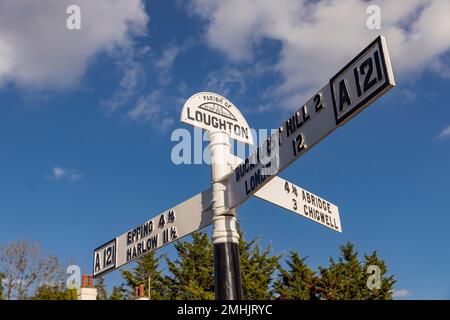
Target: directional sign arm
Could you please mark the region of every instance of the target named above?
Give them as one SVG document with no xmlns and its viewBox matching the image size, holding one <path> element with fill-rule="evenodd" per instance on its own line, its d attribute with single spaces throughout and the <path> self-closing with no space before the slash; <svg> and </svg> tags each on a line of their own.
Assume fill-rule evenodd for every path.
<svg viewBox="0 0 450 320">
<path fill-rule="evenodd" d="M 343 125 L 394 86 L 395 82 L 385 39 L 381 35 L 353 59 L 324 86 L 281 125 L 279 131 L 258 147 L 254 153 L 239 163 L 230 164 L 231 173 L 223 178 L 226 182 L 226 209 L 235 208 L 253 195 L 278 205 L 341 232 L 338 210 L 336 206 L 276 176 L 280 172 L 300 157 L 337 128 Z M 94 250 L 94 277 L 116 269 L 148 253 L 183 237 L 212 223 L 211 196 L 211 188 L 163 212 L 142 224 L 115 238 Z M 231 103 L 221 96 L 211 93 L 204 93 L 194 96 L 185 105 L 181 121 L 199 126 L 205 129 L 219 129 L 228 132 L 233 139 L 252 144 L 252 139 L 250 129 L 240 113 Z M 264 154 L 270 155 L 265 162 Z"/>
<path fill-rule="evenodd" d="M 212 223 L 211 199 L 211 189 L 208 189 L 203 192 L 198 194 L 183 202 L 163 212 L 140 225 L 122 234 L 105 244 L 94 250 L 94 277 L 95 277 L 118 268 L 146 254 L 205 227 Z"/>
<path fill-rule="evenodd" d="M 279 177 L 275 177 L 254 194 L 257 197 L 261 199 L 274 204 L 325 226 L 335 231 L 342 232 L 339 214 L 339 210 L 337 206 L 298 186 Z"/>
<path fill-rule="evenodd" d="M 234 209 L 259 190 L 279 173 L 340 126 L 344 124 L 395 85 L 393 74 L 385 39 L 380 36 L 353 59 L 324 86 L 281 125 L 277 134 L 272 135 L 270 139 L 259 146 L 256 151 L 235 168 L 233 173 L 226 177 L 227 181 L 227 206 Z M 274 150 L 268 162 L 261 161 L 261 156 L 267 149 Z"/>
<path fill-rule="evenodd" d="M 282 178 L 276 176 L 255 193 L 254 196 L 312 220 L 329 228 L 338 232 L 342 232 L 338 207 L 330 202 Z M 230 156 L 232 171 L 244 160 L 232 154 Z"/>
</svg>

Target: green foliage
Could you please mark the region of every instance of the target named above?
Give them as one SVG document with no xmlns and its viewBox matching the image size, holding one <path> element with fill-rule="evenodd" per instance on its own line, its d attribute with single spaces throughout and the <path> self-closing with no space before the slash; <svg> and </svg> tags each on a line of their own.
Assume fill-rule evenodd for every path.
<svg viewBox="0 0 450 320">
<path fill-rule="evenodd" d="M 284 300 L 313 300 L 317 299 L 315 291 L 316 278 L 314 273 L 305 263 L 306 257 L 302 259 L 298 252 L 290 252 L 289 258 L 286 262 L 289 268 L 288 270 L 283 269 L 280 265 L 279 270 L 279 276 L 274 285 L 274 290 L 279 299 Z"/>
<path fill-rule="evenodd" d="M 273 293 L 270 289 L 274 276 L 274 274 L 279 264 L 280 255 L 276 256 L 270 256 L 271 247 L 269 244 L 266 249 L 262 251 L 260 247 L 256 242 L 257 238 L 247 243 L 245 240 L 242 232 L 240 232 L 239 246 L 240 252 L 241 278 L 242 278 L 243 296 L 244 300 L 265 300 L 273 298 Z"/>
<path fill-rule="evenodd" d="M 61 284 L 52 284 L 54 285 L 47 284 L 39 286 L 36 290 L 32 300 L 77 300 L 77 294 L 76 289 L 67 289 Z"/>
<path fill-rule="evenodd" d="M 379 289 L 375 289 L 371 290 L 367 293 L 366 299 L 373 300 L 393 300 L 393 287 L 396 282 L 393 275 L 387 277 L 387 266 L 385 262 L 378 257 L 377 251 L 373 251 L 371 255 L 364 254 L 365 261 L 364 262 L 364 270 L 367 272 L 369 266 L 377 266 L 380 268 L 381 278 L 381 285 Z"/>
<path fill-rule="evenodd" d="M 113 286 L 113 288 L 110 298 L 109 296 L 109 300 L 125 300 L 125 298 L 127 294 L 127 290 L 124 285 L 120 285 L 122 286 Z"/>
<path fill-rule="evenodd" d="M 169 298 L 174 299 L 209 300 L 214 299 L 213 257 L 213 245 L 208 235 L 204 232 L 195 232 L 192 236 L 192 242 L 182 241 L 174 244 L 179 257 L 174 262 L 166 258 L 167 265 L 172 275 L 167 277 L 167 282 L 169 289 Z"/>
<path fill-rule="evenodd" d="M 97 290 L 97 300 L 106 300 L 108 299 L 107 290 L 104 282 L 104 278 L 102 277 L 98 277 L 97 279 L 96 277 L 96 282 L 94 286 Z"/>
<path fill-rule="evenodd" d="M 239 245 L 242 283 L 243 287 L 243 298 L 247 300 L 272 299 L 301 300 L 313 300 L 320 299 L 333 300 L 392 299 L 393 286 L 395 282 L 393 275 L 388 277 L 386 263 L 379 258 L 376 251 L 369 255 L 364 255 L 364 260 L 360 261 L 353 245 L 348 243 L 340 247 L 340 256 L 337 261 L 330 257 L 328 267 L 319 267 L 317 273 L 305 264 L 306 258 L 302 258 L 297 252 L 290 252 L 286 262 L 286 269 L 280 266 L 281 255 L 271 255 L 271 245 L 267 246 L 264 250 L 257 244 L 257 238 L 247 243 L 241 231 Z M 154 253 L 150 253 L 139 259 L 134 269 L 121 271 L 126 283 L 118 287 L 114 286 L 110 299 L 115 300 L 132 299 L 134 295 L 133 288 L 143 283 L 148 289 L 148 275 L 151 275 L 152 299 L 178 299 L 205 300 L 214 299 L 213 243 L 208 235 L 204 232 L 197 232 L 192 235 L 192 241 L 180 241 L 175 244 L 177 258 L 173 261 L 165 257 L 170 275 L 163 275 L 158 269 L 159 258 L 155 258 Z M 372 289 L 368 286 L 375 277 L 367 272 L 369 266 L 377 266 L 380 271 L 381 287 Z"/>
<path fill-rule="evenodd" d="M 155 252 L 150 252 L 137 260 L 137 264 L 135 268 L 131 270 L 123 270 L 122 275 L 126 282 L 126 286 L 122 286 L 121 290 L 123 299 L 134 299 L 134 287 L 144 284 L 146 296 L 148 296 L 149 278 L 150 276 L 151 298 L 153 300 L 158 300 L 167 298 L 168 291 L 165 278 L 162 276 L 162 272 L 158 269 L 160 257 L 155 257 Z M 120 293 L 117 289 L 116 296 Z"/>
<path fill-rule="evenodd" d="M 377 299 L 392 299 L 392 291 L 395 281 L 393 276 L 386 277 L 387 268 L 384 261 L 379 259 L 375 251 L 369 256 L 365 255 L 365 260 L 362 264 L 359 259 L 352 243 L 348 243 L 340 247 L 341 256 L 337 262 L 332 258 L 330 258 L 330 264 L 327 268 L 319 267 L 320 275 L 317 282 L 317 293 L 321 299 L 336 300 L 354 300 Z M 379 267 L 381 271 L 381 289 L 369 289 L 367 283 L 370 275 L 366 272 L 369 265 L 375 265 Z"/>
</svg>

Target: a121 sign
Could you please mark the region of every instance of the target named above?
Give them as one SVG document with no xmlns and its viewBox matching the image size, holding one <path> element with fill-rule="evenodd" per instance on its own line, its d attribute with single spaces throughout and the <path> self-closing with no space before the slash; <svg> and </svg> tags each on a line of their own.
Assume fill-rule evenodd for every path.
<svg viewBox="0 0 450 320">
<path fill-rule="evenodd" d="M 376 96 L 390 85 L 389 79 L 393 79 L 393 75 L 389 75 L 388 72 L 392 72 L 392 68 L 389 64 L 390 60 L 384 57 L 382 38 L 378 37 L 375 41 L 357 56 L 330 80 L 330 84 L 335 112 L 336 124 L 340 125 L 351 115 L 353 116 L 359 112 L 361 107 L 366 105 L 374 100 Z"/>
</svg>

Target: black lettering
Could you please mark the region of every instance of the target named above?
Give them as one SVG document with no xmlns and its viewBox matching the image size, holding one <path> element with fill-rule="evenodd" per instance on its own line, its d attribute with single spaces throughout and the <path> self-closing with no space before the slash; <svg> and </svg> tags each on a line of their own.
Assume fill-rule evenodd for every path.
<svg viewBox="0 0 450 320">
<path fill-rule="evenodd" d="M 217 118 L 213 116 L 211 119 L 212 126 L 215 128 L 218 128 L 218 120 Z"/>
<path fill-rule="evenodd" d="M 158 226 L 159 228 L 163 228 L 166 222 L 165 219 L 164 215 L 163 213 L 160 217 Z"/>
<path fill-rule="evenodd" d="M 375 63 L 377 72 L 377 77 L 378 81 L 381 81 L 382 79 L 382 73 L 380 60 L 379 53 L 377 50 L 374 54 L 375 59 Z"/>
<path fill-rule="evenodd" d="M 137 255 L 140 256 L 142 255 L 142 243 L 139 243 L 137 246 Z"/>
<path fill-rule="evenodd" d="M 168 223 L 173 223 L 175 220 L 175 212 L 172 210 L 170 210 L 168 214 Z"/>
<path fill-rule="evenodd" d="M 360 82 L 358 69 L 356 68 L 354 68 L 354 74 L 355 80 L 357 91 L 358 97 L 360 97 L 362 95 Z"/>
<path fill-rule="evenodd" d="M 296 155 L 301 152 L 305 148 L 304 143 L 303 135 L 301 134 L 299 134 L 295 139 L 294 138 L 292 142 L 293 144 L 293 152 L 294 156 L 298 156 Z"/>
<path fill-rule="evenodd" d="M 188 119 L 193 120 L 195 120 L 194 117 L 191 116 L 190 112 L 190 108 L 187 108 L 187 115 Z"/>
<path fill-rule="evenodd" d="M 177 231 L 175 227 L 171 227 L 170 232 L 171 236 L 170 234 L 171 240 L 175 240 L 178 236 Z"/>
<path fill-rule="evenodd" d="M 224 130 L 226 130 L 226 126 L 227 122 L 225 120 L 219 119 L 219 129 L 226 131 Z"/>
<path fill-rule="evenodd" d="M 310 113 L 309 115 L 308 112 L 306 105 L 305 104 L 302 108 L 303 123 L 305 123 L 311 119 Z"/>
<path fill-rule="evenodd" d="M 240 136 L 241 134 L 241 127 L 238 125 L 234 125 L 234 131 L 235 135 Z"/>
<path fill-rule="evenodd" d="M 163 242 L 164 244 L 168 242 L 169 242 L 169 229 L 165 229 L 163 232 Z"/>
<path fill-rule="evenodd" d="M 290 137 L 288 136 L 294 132 L 294 131 L 292 127 L 292 121 L 291 119 L 293 118 L 289 118 L 286 122 L 286 131 L 287 137 Z"/>
<path fill-rule="evenodd" d="M 377 79 L 374 77 L 372 80 L 373 66 L 373 61 L 371 57 L 367 59 L 361 64 L 360 71 L 361 69 L 361 74 L 366 76 L 365 77 L 363 87 L 364 92 L 366 92 L 372 88 L 377 82 Z"/>
<path fill-rule="evenodd" d="M 247 179 L 245 182 L 245 187 L 246 195 L 249 195 L 252 190 L 248 188 Z"/>
<path fill-rule="evenodd" d="M 294 193 L 297 198 L 298 196 L 298 192 L 295 185 L 292 185 L 292 189 L 293 195 Z"/>
<path fill-rule="evenodd" d="M 153 248 L 157 248 L 158 246 L 158 238 L 159 240 L 158 234 L 155 234 L 151 239 L 151 247 Z"/>
<path fill-rule="evenodd" d="M 200 111 L 196 111 L 195 116 L 196 121 L 201 122 L 203 122 L 203 115 Z"/>
<path fill-rule="evenodd" d="M 295 124 L 294 131 L 303 126 L 303 122 L 300 118 L 300 113 L 298 112 L 296 112 L 294 116 L 295 118 Z"/>
<path fill-rule="evenodd" d="M 322 94 L 320 93 L 314 97 L 315 107 L 315 112 L 318 113 L 324 108 L 322 100 Z"/>
<path fill-rule="evenodd" d="M 344 104 L 351 105 L 351 102 L 345 79 L 343 79 L 340 81 L 339 88 L 339 100 L 340 98 L 339 106 L 339 110 L 342 111 L 343 111 L 344 107 Z"/>
<path fill-rule="evenodd" d="M 241 176 L 240 173 L 240 169 L 241 165 L 237 165 L 239 166 L 235 169 L 235 174 L 236 182 L 237 182 L 239 181 Z"/>
<path fill-rule="evenodd" d="M 101 266 L 100 265 L 99 253 L 96 253 L 95 264 L 95 271 L 97 272 L 99 271 Z"/>
<path fill-rule="evenodd" d="M 248 139 L 249 138 L 248 133 L 248 128 L 242 127 L 241 126 L 241 131 L 243 136 Z"/>
<path fill-rule="evenodd" d="M 206 114 L 204 114 L 204 123 L 209 126 L 211 123 L 211 116 Z"/>
</svg>

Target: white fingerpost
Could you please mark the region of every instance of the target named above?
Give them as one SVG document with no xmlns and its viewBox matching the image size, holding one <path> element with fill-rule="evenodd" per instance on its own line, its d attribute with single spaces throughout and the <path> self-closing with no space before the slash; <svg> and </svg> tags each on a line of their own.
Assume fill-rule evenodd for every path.
<svg viewBox="0 0 450 320">
<path fill-rule="evenodd" d="M 94 249 L 93 262 L 94 277 L 101 276 L 164 246 L 207 226 L 213 224 L 215 288 L 216 299 L 242 299 L 242 290 L 239 261 L 239 236 L 236 226 L 237 222 L 235 209 L 252 196 L 256 196 L 303 216 L 337 231 L 342 232 L 337 206 L 277 176 L 283 170 L 310 150 L 332 132 L 346 123 L 396 85 L 385 37 L 380 35 L 327 82 L 324 86 L 284 121 L 275 134 L 258 146 L 245 160 L 239 159 L 231 154 L 230 138 L 252 146 L 253 138 L 248 123 L 236 106 L 223 96 L 212 92 L 200 92 L 190 97 L 183 106 L 180 117 L 180 122 L 207 130 L 209 134 L 212 165 L 212 187 L 165 211 Z M 92 298 L 97 295 L 92 285 L 79 289 L 79 299 Z"/>
<path fill-rule="evenodd" d="M 236 226 L 236 217 L 235 210 L 227 210 L 225 203 L 225 194 L 227 181 L 222 178 L 231 172 L 231 163 L 230 154 L 231 150 L 230 137 L 228 133 L 221 131 L 209 131 L 212 175 L 212 200 L 213 222 L 213 233 L 212 237 L 214 246 L 214 264 L 215 286 L 215 296 L 217 300 L 238 300 L 242 299 L 242 289 L 239 258 L 239 236 Z"/>
</svg>

